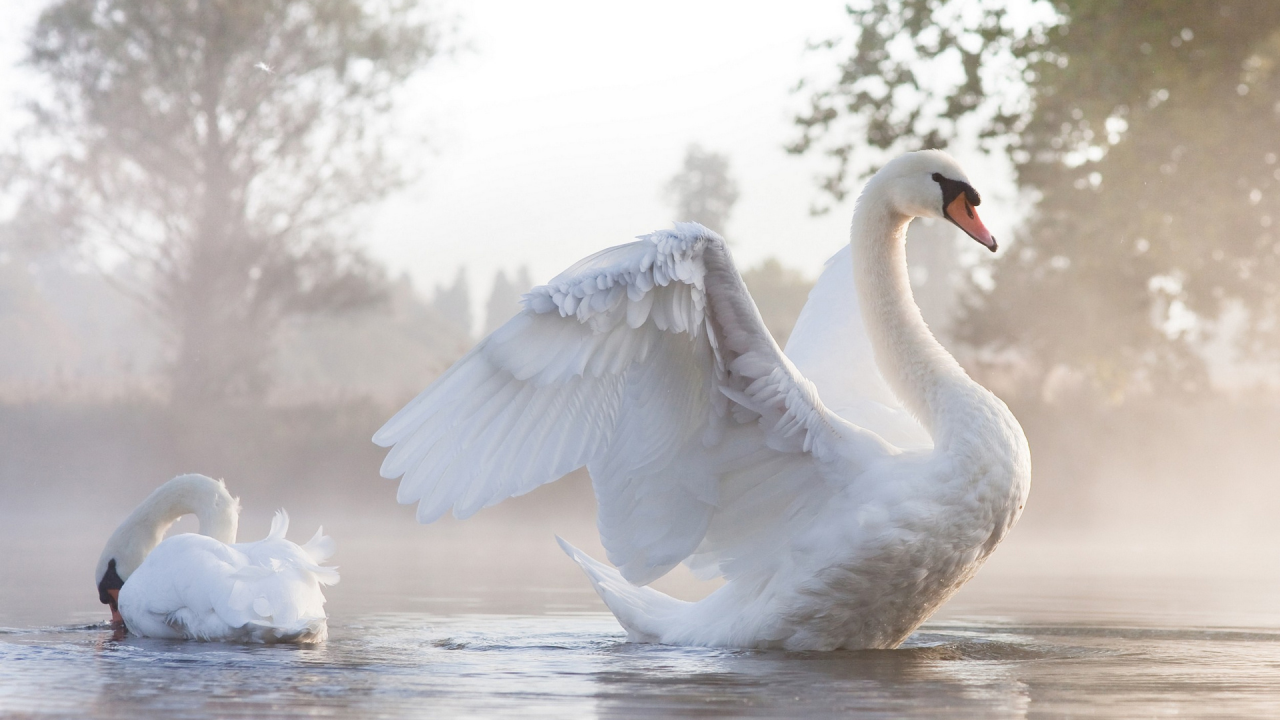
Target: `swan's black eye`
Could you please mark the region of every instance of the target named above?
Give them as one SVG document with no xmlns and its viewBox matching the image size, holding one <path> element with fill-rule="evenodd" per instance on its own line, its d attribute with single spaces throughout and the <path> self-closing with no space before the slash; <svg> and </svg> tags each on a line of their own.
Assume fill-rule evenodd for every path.
<svg viewBox="0 0 1280 720">
<path fill-rule="evenodd" d="M 112 596 L 109 591 L 121 589 L 124 583 L 117 572 L 115 559 L 111 559 L 108 563 L 107 570 L 104 574 L 98 585 L 99 594 L 101 603 L 109 605 L 115 606 L 115 600 Z"/>
<path fill-rule="evenodd" d="M 965 182 L 950 179 L 939 173 L 933 173 L 932 179 L 940 185 L 943 193 L 943 208 L 948 207 L 954 199 L 963 193 L 971 205 L 976 207 L 981 203 L 980 195 L 972 186 Z"/>
</svg>

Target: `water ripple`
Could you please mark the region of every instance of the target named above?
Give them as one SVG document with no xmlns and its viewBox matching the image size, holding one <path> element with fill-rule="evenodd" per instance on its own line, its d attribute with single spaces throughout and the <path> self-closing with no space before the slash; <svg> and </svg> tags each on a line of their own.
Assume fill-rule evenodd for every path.
<svg viewBox="0 0 1280 720">
<path fill-rule="evenodd" d="M 1141 628 L 956 622 L 927 626 L 896 651 L 809 653 L 707 649 L 628 644 L 613 619 L 601 614 L 541 616 L 387 613 L 331 625 L 331 642 L 312 647 L 188 643 L 132 638 L 115 640 L 107 624 L 0 630 L 0 713 L 58 716 L 202 718 L 228 716 L 276 717 L 377 715 L 390 718 L 470 714 L 530 717 L 625 717 L 694 714 L 711 717 L 821 717 L 859 713 L 873 717 L 934 717 L 939 709 L 985 717 L 1023 717 L 1030 713 L 1132 716 L 1198 707 L 1225 715 L 1268 715 L 1280 712 L 1272 681 L 1280 664 L 1280 632 L 1253 629 Z"/>
</svg>

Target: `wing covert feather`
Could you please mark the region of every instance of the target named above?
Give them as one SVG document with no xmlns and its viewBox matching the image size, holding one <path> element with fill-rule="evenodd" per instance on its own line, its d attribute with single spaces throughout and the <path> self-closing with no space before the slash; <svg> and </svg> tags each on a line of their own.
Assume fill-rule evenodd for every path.
<svg viewBox="0 0 1280 720">
<path fill-rule="evenodd" d="M 888 452 L 882 440 L 825 410 L 813 384 L 802 377 L 769 335 L 721 237 L 696 224 L 679 222 L 675 228 L 591 255 L 525 296 L 523 311 L 484 340 L 380 429 L 373 441 L 390 449 L 381 469 L 386 478 L 402 477 L 397 500 L 418 505 L 418 520 L 429 523 L 450 509 L 460 518 L 587 466 L 599 504 L 598 524 L 609 558 L 629 581 L 644 585 L 693 555 L 702 573 L 746 571 L 755 560 L 751 553 L 783 537 L 831 492 L 818 466 L 841 462 L 853 469 Z"/>
</svg>

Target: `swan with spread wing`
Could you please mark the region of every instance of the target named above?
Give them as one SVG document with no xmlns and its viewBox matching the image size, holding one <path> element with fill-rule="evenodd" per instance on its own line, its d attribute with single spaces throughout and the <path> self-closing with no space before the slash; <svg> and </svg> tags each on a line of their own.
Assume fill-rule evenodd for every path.
<svg viewBox="0 0 1280 720">
<path fill-rule="evenodd" d="M 484 340 L 380 429 L 373 441 L 391 449 L 382 466 L 383 476 L 400 479 L 398 501 L 418 504 L 417 519 L 429 523 L 450 510 L 460 519 L 586 466 L 599 503 L 598 526 L 611 568 L 561 541 L 634 641 L 685 645 L 814 649 L 894 648 L 970 578 L 1016 522 L 1030 488 L 1030 454 L 1022 429 L 1003 402 L 971 379 L 929 332 L 911 295 L 905 258 L 905 233 L 912 217 L 946 218 L 993 252 L 997 245 L 973 209 L 981 200 L 956 161 L 941 151 L 906 153 L 872 176 L 855 205 L 850 244 L 830 261 L 800 316 L 785 354 L 769 335 L 721 237 L 689 222 L 592 255 L 525 296 L 523 311 Z M 700 602 L 679 601 L 646 586 L 682 561 L 701 577 L 724 576 L 725 584 Z"/>
</svg>

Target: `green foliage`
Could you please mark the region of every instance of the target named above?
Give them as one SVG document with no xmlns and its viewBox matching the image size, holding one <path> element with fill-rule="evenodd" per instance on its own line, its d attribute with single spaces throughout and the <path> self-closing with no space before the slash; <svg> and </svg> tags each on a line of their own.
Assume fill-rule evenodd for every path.
<svg viewBox="0 0 1280 720">
<path fill-rule="evenodd" d="M 855 32 L 852 41 L 828 40 L 813 46 L 817 50 L 849 53 L 838 65 L 836 79 L 811 91 L 808 110 L 794 119 L 802 136 L 786 149 L 795 154 L 817 152 L 831 159 L 835 166 L 821 182 L 823 192 L 838 202 L 851 191 L 851 182 L 875 169 L 875 161 L 888 155 L 926 148 L 944 148 L 956 137 L 961 119 L 979 112 L 990 123 L 983 136 L 994 136 L 1008 129 L 1017 118 L 1016 97 L 1004 97 L 996 90 L 1008 83 L 1015 53 L 1021 54 L 1040 35 L 1015 29 L 1002 6 L 949 0 L 874 0 L 846 6 Z M 807 90 L 808 81 L 802 81 L 798 90 Z"/>
<path fill-rule="evenodd" d="M 31 105 L 35 120 L 23 141 L 23 162 L 9 180 L 22 203 L 8 234 L 40 235 L 46 244 L 77 244 L 106 265 L 125 261 L 143 282 L 130 288 L 165 323 L 173 342 L 174 398 L 201 402 L 260 398 L 267 384 L 272 339 L 282 319 L 298 313 L 337 312 L 372 302 L 383 294 L 381 270 L 351 243 L 353 211 L 402 185 L 408 176 L 388 141 L 398 88 L 436 53 L 437 40 L 419 2 L 407 0 L 57 0 L 43 12 L 29 38 L 27 64 L 49 82 L 50 91 Z"/>
<path fill-rule="evenodd" d="M 1280 304 L 1280 240 L 1273 225 L 1280 220 L 1280 72 L 1280 4 L 1244 1 L 1072 0 L 1055 3 L 1056 18 L 1019 29 L 1009 23 L 1011 4 L 964 16 L 958 11 L 970 3 L 918 0 L 876 0 L 851 15 L 883 36 L 867 46 L 913 47 L 924 62 L 961 65 L 965 82 L 942 88 L 931 110 L 912 117 L 909 95 L 889 94 L 875 102 L 840 106 L 826 124 L 797 119 L 805 135 L 798 152 L 821 141 L 828 146 L 900 148 L 946 145 L 969 118 L 990 148 L 1009 151 L 1021 183 L 1039 202 L 1022 235 L 994 262 L 991 290 L 975 291 L 960 328 L 961 338 L 979 347 L 1013 350 L 1043 374 L 1060 365 L 1082 372 L 1112 398 L 1143 389 L 1198 391 L 1207 386 L 1206 366 L 1199 350 L 1233 311 L 1244 309 L 1243 331 L 1233 334 L 1239 350 L 1251 360 L 1280 357 L 1276 325 Z M 903 83 L 893 64 L 918 60 L 854 60 L 841 84 L 815 95 L 815 107 L 861 83 Z M 864 139 L 835 123 L 835 117 L 864 122 L 882 115 L 915 118 Z M 983 38 L 984 45 L 959 53 L 934 38 Z M 827 182 L 842 188 L 846 163 Z M 910 21 L 889 21 L 907 10 Z"/>
</svg>

